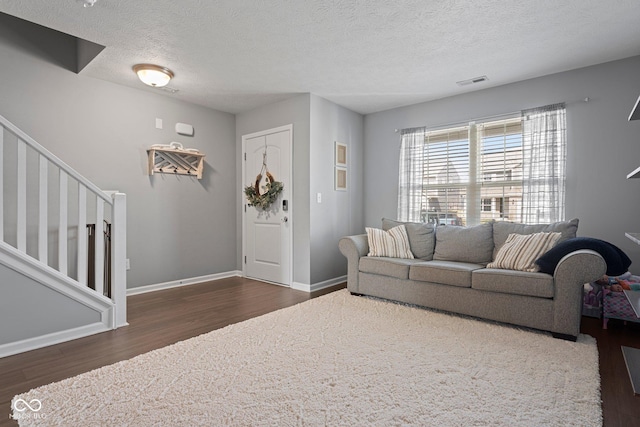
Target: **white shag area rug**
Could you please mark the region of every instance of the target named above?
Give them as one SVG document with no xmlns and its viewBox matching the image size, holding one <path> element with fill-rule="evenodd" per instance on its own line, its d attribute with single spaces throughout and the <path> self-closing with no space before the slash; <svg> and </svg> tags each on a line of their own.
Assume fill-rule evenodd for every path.
<svg viewBox="0 0 640 427">
<path fill-rule="evenodd" d="M 16 396 L 12 406 L 21 425 L 111 426 L 163 426 L 192 425 L 223 426 L 390 426 L 394 425 L 447 426 L 602 426 L 597 346 L 593 338 L 581 335 L 576 343 L 555 339 L 545 334 L 352 295 L 343 290 L 154 351 Z M 24 402 L 41 406 L 36 413 L 27 408 Z"/>
</svg>

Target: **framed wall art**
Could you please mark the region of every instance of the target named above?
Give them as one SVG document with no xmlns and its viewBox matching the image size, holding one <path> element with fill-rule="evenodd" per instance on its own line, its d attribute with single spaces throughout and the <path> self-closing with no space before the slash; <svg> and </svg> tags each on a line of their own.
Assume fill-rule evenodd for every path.
<svg viewBox="0 0 640 427">
<path fill-rule="evenodd" d="M 339 167 L 335 167 L 335 190 L 338 191 L 346 191 L 347 189 L 347 169 L 345 168 Z"/>
<path fill-rule="evenodd" d="M 347 191 L 347 149 L 347 145 L 339 142 L 335 140 L 335 167 L 334 165 L 335 173 L 335 191 Z"/>
<path fill-rule="evenodd" d="M 341 167 L 347 167 L 347 145 L 336 141 L 335 144 L 335 165 Z"/>
</svg>

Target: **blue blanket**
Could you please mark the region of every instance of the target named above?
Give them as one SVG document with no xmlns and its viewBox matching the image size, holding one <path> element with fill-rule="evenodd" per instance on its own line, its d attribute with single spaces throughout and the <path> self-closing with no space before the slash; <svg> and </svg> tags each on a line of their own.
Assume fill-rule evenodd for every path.
<svg viewBox="0 0 640 427">
<path fill-rule="evenodd" d="M 535 262 L 540 268 L 541 272 L 553 274 L 556 266 L 564 256 L 574 251 L 582 249 L 589 249 L 598 252 L 604 259 L 607 265 L 607 269 L 606 274 L 610 276 L 618 276 L 627 272 L 631 262 L 628 256 L 620 249 L 616 246 L 608 242 L 594 238 L 582 237 L 569 239 L 560 243 L 544 254 Z"/>
</svg>

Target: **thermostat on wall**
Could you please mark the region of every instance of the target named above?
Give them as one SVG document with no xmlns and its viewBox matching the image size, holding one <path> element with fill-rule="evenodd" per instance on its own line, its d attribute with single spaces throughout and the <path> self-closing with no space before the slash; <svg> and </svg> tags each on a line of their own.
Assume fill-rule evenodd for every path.
<svg viewBox="0 0 640 427">
<path fill-rule="evenodd" d="M 194 132 L 193 126 L 189 124 L 181 123 L 176 123 L 175 129 L 178 134 L 189 136 L 193 136 Z"/>
</svg>

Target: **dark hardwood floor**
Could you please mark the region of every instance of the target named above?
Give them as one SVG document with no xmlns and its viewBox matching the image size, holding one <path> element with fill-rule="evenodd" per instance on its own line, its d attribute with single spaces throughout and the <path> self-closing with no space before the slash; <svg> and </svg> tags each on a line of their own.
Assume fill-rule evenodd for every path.
<svg viewBox="0 0 640 427">
<path fill-rule="evenodd" d="M 216 281 L 128 297 L 128 318 L 129 326 L 84 338 L 0 359 L 0 426 L 16 426 L 15 422 L 9 418 L 12 397 L 36 387 L 77 375 L 98 368 L 220 328 L 290 306 L 344 287 L 344 284 L 311 294 L 253 280 L 236 277 Z"/>
<path fill-rule="evenodd" d="M 222 280 L 128 297 L 128 316 L 129 326 L 116 330 L 21 354 L 0 359 L 0 426 L 16 426 L 15 422 L 9 419 L 10 403 L 14 395 L 48 383 L 57 381 L 107 365 L 238 322 L 299 303 L 344 287 L 341 285 L 311 294 L 243 278 L 231 278 Z M 634 396 L 631 387 L 620 349 L 621 344 L 640 348 L 640 325 L 611 321 L 608 330 L 602 330 L 599 319 L 583 318 L 582 332 L 597 337 L 600 357 L 600 368 L 605 426 L 640 426 L 640 397 Z"/>
<path fill-rule="evenodd" d="M 613 319 L 609 321 L 608 329 L 603 330 L 601 319 L 582 317 L 581 332 L 595 337 L 598 344 L 602 402 L 604 421 L 604 427 L 640 427 L 640 396 L 634 395 L 620 346 L 640 348 L 640 324 L 620 321 Z"/>
</svg>

